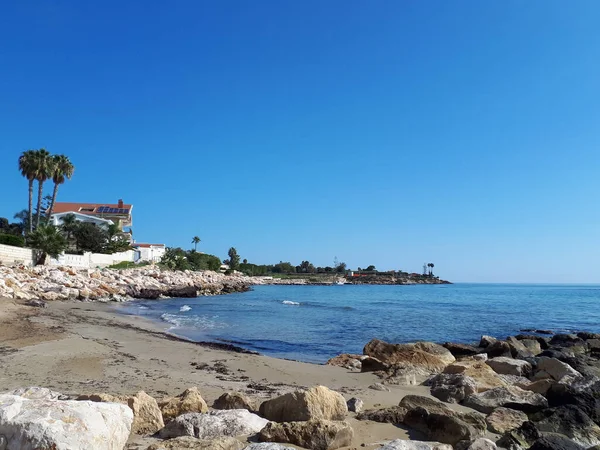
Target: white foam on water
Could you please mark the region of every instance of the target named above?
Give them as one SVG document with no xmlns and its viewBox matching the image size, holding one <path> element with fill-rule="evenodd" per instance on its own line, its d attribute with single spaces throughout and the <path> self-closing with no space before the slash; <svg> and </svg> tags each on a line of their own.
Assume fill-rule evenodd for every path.
<svg viewBox="0 0 600 450">
<path fill-rule="evenodd" d="M 181 307 L 179 311 L 182 312 L 186 312 L 191 310 L 192 309 L 189 305 L 185 305 Z"/>
<path fill-rule="evenodd" d="M 291 301 L 287 300 L 285 300 L 281 302 L 283 303 L 281 304 L 287 305 L 291 305 L 298 306 L 301 304 L 298 302 Z"/>
<path fill-rule="evenodd" d="M 150 309 L 146 306 L 141 305 L 137 307 L 140 309 L 141 309 L 145 310 Z"/>
<path fill-rule="evenodd" d="M 187 315 L 183 316 L 175 314 L 164 313 L 160 316 L 162 320 L 172 325 L 169 329 L 186 328 L 191 328 L 199 330 L 208 330 L 224 328 L 228 326 L 226 323 L 214 321 L 219 316 L 214 316 L 210 317 L 204 316 Z"/>
</svg>

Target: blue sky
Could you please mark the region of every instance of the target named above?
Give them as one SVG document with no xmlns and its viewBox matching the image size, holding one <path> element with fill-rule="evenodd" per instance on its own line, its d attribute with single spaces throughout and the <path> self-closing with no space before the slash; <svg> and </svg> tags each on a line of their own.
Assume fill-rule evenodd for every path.
<svg viewBox="0 0 600 450">
<path fill-rule="evenodd" d="M 497 282 L 600 282 L 600 211 L 597 200 L 600 184 L 600 34 L 597 27 L 600 5 L 594 1 L 375 1 L 174 1 L 84 2 L 79 1 L 26 1 L 0 4 L 0 166 L 0 218 L 27 207 L 27 184 L 15 168 L 21 151 L 40 147 L 70 156 L 76 167 L 74 178 L 59 190 L 59 201 L 115 202 L 119 197 L 133 204 L 135 239 L 188 247 L 194 234 L 203 239 L 199 249 L 225 257 L 228 247 L 235 245 L 242 257 L 257 263 L 310 260 L 317 265 L 330 265 L 335 257 L 353 267 L 374 264 L 380 269 L 419 270 L 423 262 L 435 262 L 438 275 L 456 281 Z"/>
</svg>

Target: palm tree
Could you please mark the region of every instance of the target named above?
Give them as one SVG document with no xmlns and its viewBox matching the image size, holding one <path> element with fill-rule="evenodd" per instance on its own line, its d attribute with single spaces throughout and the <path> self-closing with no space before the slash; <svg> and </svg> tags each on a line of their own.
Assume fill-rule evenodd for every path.
<svg viewBox="0 0 600 450">
<path fill-rule="evenodd" d="M 192 240 L 192 242 L 194 245 L 194 251 L 197 251 L 197 244 L 201 242 L 201 240 L 198 236 L 194 236 Z"/>
<path fill-rule="evenodd" d="M 29 187 L 28 188 L 29 195 L 28 208 L 29 217 L 28 224 L 29 232 L 33 231 L 33 184 L 36 177 L 36 163 L 35 158 L 36 154 L 36 150 L 28 150 L 23 152 L 19 158 L 19 169 L 23 177 L 27 178 Z"/>
<path fill-rule="evenodd" d="M 66 179 L 70 179 L 72 176 L 75 168 L 67 156 L 63 155 L 55 155 L 51 157 L 53 161 L 52 168 L 52 179 L 54 183 L 54 188 L 51 202 L 47 214 L 47 220 L 49 220 L 53 210 L 58 190 L 59 185 L 64 183 Z"/>
<path fill-rule="evenodd" d="M 75 214 L 68 214 L 62 218 L 62 222 L 60 226 L 61 231 L 64 233 L 66 238 L 69 245 L 72 243 L 72 239 L 73 233 L 77 230 L 79 223 L 76 218 Z"/>
<path fill-rule="evenodd" d="M 46 149 L 42 148 L 35 152 L 35 178 L 38 182 L 38 195 L 36 221 L 35 226 L 39 226 L 41 214 L 41 205 L 43 194 L 43 185 L 46 180 L 52 176 L 53 170 L 53 160 L 51 154 Z"/>
<path fill-rule="evenodd" d="M 28 235 L 27 240 L 28 245 L 38 251 L 36 261 L 36 265 L 40 264 L 44 264 L 48 255 L 56 259 L 66 248 L 67 244 L 66 240 L 62 235 L 57 228 L 52 225 L 43 225 L 36 228 L 36 230 Z"/>
</svg>

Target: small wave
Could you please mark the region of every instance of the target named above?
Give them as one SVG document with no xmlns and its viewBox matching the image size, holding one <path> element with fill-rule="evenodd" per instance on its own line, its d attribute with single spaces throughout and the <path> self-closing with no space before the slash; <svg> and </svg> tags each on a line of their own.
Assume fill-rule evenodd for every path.
<svg viewBox="0 0 600 450">
<path fill-rule="evenodd" d="M 137 307 L 140 309 L 145 310 L 149 309 L 149 307 L 141 305 Z"/>
<path fill-rule="evenodd" d="M 186 312 L 191 310 L 192 309 L 189 305 L 185 305 L 181 307 L 179 311 L 182 312 Z"/>
<path fill-rule="evenodd" d="M 161 315 L 161 319 L 166 322 L 171 324 L 175 327 L 180 327 L 182 322 L 180 318 L 178 316 L 171 314 L 165 313 Z"/>
<path fill-rule="evenodd" d="M 287 305 L 291 305 L 298 306 L 301 304 L 298 302 L 291 301 L 287 300 L 285 300 L 281 302 L 283 303 L 281 304 Z"/>
</svg>

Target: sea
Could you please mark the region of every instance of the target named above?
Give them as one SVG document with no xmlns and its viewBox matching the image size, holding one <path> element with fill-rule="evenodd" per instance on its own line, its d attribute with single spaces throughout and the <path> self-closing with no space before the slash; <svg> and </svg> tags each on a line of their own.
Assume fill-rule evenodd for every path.
<svg viewBox="0 0 600 450">
<path fill-rule="evenodd" d="M 517 334 L 522 330 L 542 329 L 557 332 L 585 331 L 600 332 L 600 285 L 453 284 L 449 285 L 389 285 L 296 286 L 280 285 L 256 286 L 249 292 L 195 298 L 133 301 L 118 305 L 119 313 L 141 316 L 154 321 L 170 333 L 187 339 L 231 344 L 274 357 L 317 363 L 322 363 L 341 353 L 361 353 L 365 344 L 374 338 L 396 343 L 424 341 L 475 343 L 483 334 L 501 338 Z"/>
</svg>

